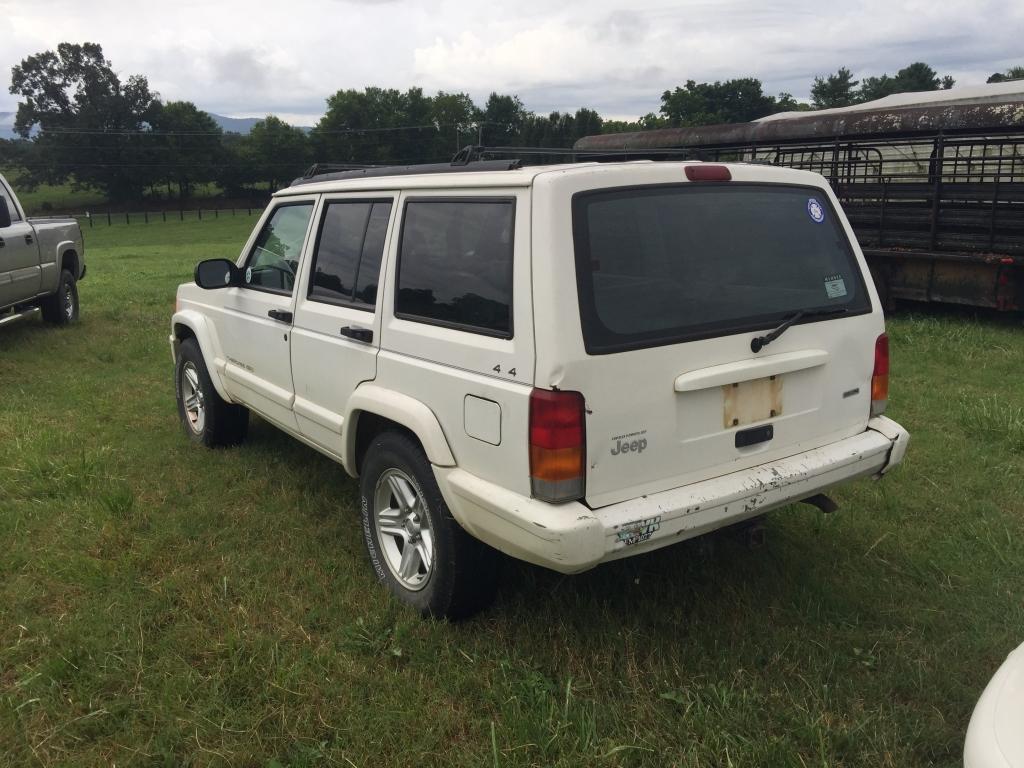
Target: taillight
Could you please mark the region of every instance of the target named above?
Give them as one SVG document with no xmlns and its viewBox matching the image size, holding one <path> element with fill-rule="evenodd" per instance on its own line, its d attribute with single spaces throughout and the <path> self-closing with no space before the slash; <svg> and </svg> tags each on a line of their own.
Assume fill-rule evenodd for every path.
<svg viewBox="0 0 1024 768">
<path fill-rule="evenodd" d="M 887 335 L 883 333 L 876 339 L 874 365 L 871 383 L 871 403 L 870 416 L 878 416 L 885 412 L 888 396 L 889 364 L 889 348 Z"/>
<path fill-rule="evenodd" d="M 584 494 L 585 468 L 585 409 L 583 396 L 580 392 L 533 389 L 530 398 L 529 433 L 531 488 L 533 497 L 550 502 L 562 502 L 581 498 Z"/>
<path fill-rule="evenodd" d="M 694 164 L 685 166 L 685 172 L 686 178 L 690 181 L 731 181 L 731 171 L 725 166 L 719 165 L 697 164 Z"/>
</svg>

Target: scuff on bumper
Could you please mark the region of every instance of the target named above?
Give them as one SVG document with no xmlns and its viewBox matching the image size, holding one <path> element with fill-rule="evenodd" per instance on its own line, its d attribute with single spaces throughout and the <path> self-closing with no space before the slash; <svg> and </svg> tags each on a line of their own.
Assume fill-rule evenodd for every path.
<svg viewBox="0 0 1024 768">
<path fill-rule="evenodd" d="M 595 509 L 576 502 L 556 506 L 517 494 L 457 468 L 434 468 L 441 490 L 455 518 L 472 535 L 512 556 L 565 573 L 581 572 L 606 561 L 627 557 L 682 541 L 803 499 L 847 481 L 866 476 L 880 476 L 903 459 L 910 436 L 898 423 L 884 417 L 871 418 L 868 429 L 858 435 L 777 461 L 670 490 Z"/>
</svg>

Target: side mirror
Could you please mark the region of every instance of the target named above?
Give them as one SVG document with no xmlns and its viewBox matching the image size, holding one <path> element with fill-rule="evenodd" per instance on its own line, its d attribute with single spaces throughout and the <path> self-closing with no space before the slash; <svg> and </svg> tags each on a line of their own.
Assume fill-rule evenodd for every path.
<svg viewBox="0 0 1024 768">
<path fill-rule="evenodd" d="M 232 262 L 225 259 L 212 259 L 200 262 L 196 267 L 194 273 L 194 281 L 200 287 L 206 289 L 216 289 L 241 285 L 241 270 Z"/>
<path fill-rule="evenodd" d="M 8 202 L 5 197 L 0 196 L 0 230 L 11 226 L 12 220 Z"/>
</svg>

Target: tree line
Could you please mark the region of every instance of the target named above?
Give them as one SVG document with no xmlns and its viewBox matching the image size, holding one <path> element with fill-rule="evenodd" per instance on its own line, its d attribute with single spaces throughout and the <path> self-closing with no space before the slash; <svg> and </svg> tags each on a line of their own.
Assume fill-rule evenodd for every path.
<svg viewBox="0 0 1024 768">
<path fill-rule="evenodd" d="M 635 121 L 605 120 L 592 109 L 536 115 L 516 95 L 492 93 L 481 107 L 466 93 L 439 92 L 431 96 L 415 86 L 404 91 L 372 87 L 340 90 L 328 98 L 324 116 L 309 130 L 294 127 L 271 115 L 255 124 L 247 135 L 223 131 L 211 116 L 188 101 L 162 101 L 142 74 L 120 79 L 98 44 L 61 43 L 56 50 L 30 55 L 12 69 L 10 92 L 20 98 L 15 125 L 19 140 L 0 140 L 0 168 L 18 169 L 18 182 L 27 189 L 40 184 L 70 184 L 101 190 L 113 201 L 137 199 L 143 194 L 187 200 L 199 185 L 216 184 L 230 196 L 264 195 L 298 175 L 314 161 L 408 164 L 447 160 L 465 145 L 570 148 L 581 136 L 652 128 L 750 121 L 777 112 L 849 105 L 897 92 L 949 88 L 954 82 L 920 61 L 896 72 L 855 81 L 847 67 L 814 80 L 811 105 L 799 103 L 791 94 L 767 95 L 760 79 L 749 77 L 703 84 L 690 80 L 682 86 L 663 92 L 658 113 L 651 112 Z M 991 82 L 1024 76 L 1020 67 L 990 77 Z"/>
</svg>

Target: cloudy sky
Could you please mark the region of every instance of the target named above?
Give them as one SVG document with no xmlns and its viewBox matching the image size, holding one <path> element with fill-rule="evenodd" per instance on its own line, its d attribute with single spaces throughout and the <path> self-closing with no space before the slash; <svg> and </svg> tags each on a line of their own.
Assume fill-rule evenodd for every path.
<svg viewBox="0 0 1024 768">
<path fill-rule="evenodd" d="M 846 65 L 858 75 L 891 72 L 920 59 L 965 85 L 981 83 L 993 72 L 1024 62 L 1024 0 L 855 0 L 807 2 L 792 0 L 680 0 L 674 3 L 639 0 L 520 0 L 506 3 L 399 0 L 294 0 L 270 3 L 257 0 L 177 0 L 173 3 L 52 0 L 0 0 L 0 111 L 14 111 L 17 100 L 6 92 L 10 68 L 24 57 L 64 41 L 100 43 L 120 74 L 144 73 L 163 98 L 191 100 L 207 111 L 234 116 L 262 116 L 270 112 L 302 124 L 312 124 L 323 113 L 325 97 L 341 88 L 422 86 L 426 90 L 468 91 L 480 104 L 491 90 L 516 93 L 536 112 L 591 106 L 607 117 L 633 117 L 658 109 L 661 92 L 691 79 L 702 81 L 752 75 L 763 79 L 768 93 L 787 91 L 806 99 L 813 77 Z"/>
</svg>

